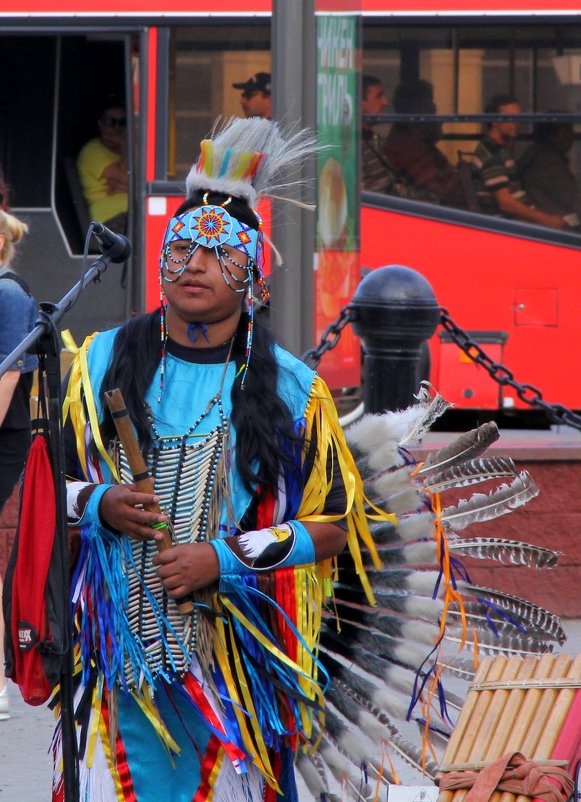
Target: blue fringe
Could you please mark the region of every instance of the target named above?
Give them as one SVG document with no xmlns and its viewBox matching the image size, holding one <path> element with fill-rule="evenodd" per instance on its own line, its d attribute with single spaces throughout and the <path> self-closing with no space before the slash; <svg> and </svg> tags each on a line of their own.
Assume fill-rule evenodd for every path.
<svg viewBox="0 0 581 802">
<path fill-rule="evenodd" d="M 267 746 L 279 751 L 282 736 L 296 734 L 301 728 L 300 708 L 303 703 L 312 716 L 314 712 L 312 700 L 306 697 L 299 683 L 299 676 L 308 676 L 291 670 L 265 649 L 237 619 L 231 618 L 231 624 L 235 631 L 238 643 L 245 656 L 244 663 L 259 725 Z M 237 608 L 275 647 L 282 648 L 267 625 L 267 618 L 257 600 L 263 600 L 283 615 L 288 626 L 304 648 L 308 646 L 284 610 L 271 598 L 258 589 L 256 575 L 243 574 L 230 578 L 222 576 L 220 590 L 227 593 L 230 600 Z M 286 699 L 296 723 L 296 728 L 289 731 L 281 720 L 278 694 L 282 691 L 272 683 L 271 676 L 287 690 Z M 328 673 L 311 651 L 312 657 L 325 681 L 323 692 L 329 683 Z"/>
<path fill-rule="evenodd" d="M 129 689 L 125 667 L 129 663 L 133 677 L 153 687 L 155 674 L 171 682 L 178 669 L 172 659 L 169 671 L 163 671 L 160 666 L 153 671 L 147 663 L 145 645 L 136 633 L 131 631 L 126 613 L 129 602 L 129 581 L 128 577 L 130 566 L 135 570 L 158 625 L 160 637 L 167 647 L 166 631 L 170 631 L 177 636 L 156 600 L 143 581 L 135 564 L 130 541 L 127 536 L 114 534 L 98 525 L 89 525 L 81 529 L 81 550 L 71 583 L 74 589 L 80 578 L 84 587 L 79 597 L 86 603 L 74 602 L 72 613 L 79 627 L 76 639 L 80 647 L 83 684 L 87 684 L 92 665 L 96 665 L 104 677 L 107 690 L 118 684 L 128 693 Z M 190 657 L 184 650 L 185 658 Z"/>
</svg>

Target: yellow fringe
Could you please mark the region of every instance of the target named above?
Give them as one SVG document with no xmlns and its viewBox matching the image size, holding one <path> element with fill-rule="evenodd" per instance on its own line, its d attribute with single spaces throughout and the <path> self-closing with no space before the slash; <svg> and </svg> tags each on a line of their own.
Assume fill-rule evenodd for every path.
<svg viewBox="0 0 581 802">
<path fill-rule="evenodd" d="M 228 690 L 228 694 L 233 703 L 233 708 L 245 747 L 251 760 L 259 769 L 270 786 L 281 793 L 272 768 L 260 729 L 250 690 L 245 680 L 245 673 L 233 634 L 231 626 L 225 626 L 222 618 L 218 617 L 215 622 L 215 628 L 213 646 L 216 659 L 222 671 Z M 236 672 L 236 681 L 231 671 L 234 665 Z M 248 727 L 249 720 L 252 730 L 252 734 Z M 215 599 L 215 603 L 219 608 L 219 603 Z M 244 712 L 248 711 L 249 719 Z M 242 698 L 238 694 L 239 687 Z"/>
<path fill-rule="evenodd" d="M 338 419 L 335 404 L 324 381 L 317 376 L 314 380 L 306 412 L 307 438 L 316 431 L 318 448 L 315 463 L 308 479 L 297 517 L 300 521 L 328 522 L 346 518 L 348 530 L 347 543 L 360 581 L 370 604 L 375 604 L 375 599 L 363 565 L 359 540 L 366 546 L 376 569 L 382 567 L 369 527 L 369 519 L 398 523 L 395 515 L 382 512 L 366 499 L 361 478 L 352 455 L 346 444 L 343 431 Z M 328 472 L 327 466 L 329 458 L 334 459 L 335 455 L 339 462 L 339 468 L 345 487 L 347 497 L 345 513 L 333 516 L 323 515 L 325 501 L 332 482 L 333 467 L 332 462 Z M 364 510 L 368 503 L 376 512 L 370 515 Z"/>
<path fill-rule="evenodd" d="M 72 364 L 66 393 L 63 404 L 63 425 L 69 415 L 75 433 L 77 450 L 83 471 L 86 479 L 90 480 L 86 468 L 86 454 L 85 433 L 87 421 L 85 411 L 86 407 L 90 422 L 92 435 L 99 453 L 108 466 L 115 481 L 119 484 L 120 480 L 115 464 L 107 452 L 101 438 L 97 410 L 88 367 L 88 349 L 96 333 L 86 338 L 82 345 L 78 350 Z"/>
</svg>

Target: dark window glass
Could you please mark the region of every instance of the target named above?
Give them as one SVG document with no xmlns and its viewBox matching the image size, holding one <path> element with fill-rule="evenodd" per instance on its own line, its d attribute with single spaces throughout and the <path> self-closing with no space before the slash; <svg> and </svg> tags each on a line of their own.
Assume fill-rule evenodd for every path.
<svg viewBox="0 0 581 802">
<path fill-rule="evenodd" d="M 488 123 L 460 120 L 459 115 L 482 115 L 494 94 L 514 96 L 522 113 L 548 114 L 558 112 L 581 116 L 581 26 L 522 25 L 522 21 L 501 25 L 391 25 L 384 20 L 367 18 L 363 25 L 363 74 L 379 79 L 389 106 L 368 113 L 407 113 L 422 117 L 422 121 L 388 121 L 368 127 L 367 144 L 363 142 L 363 165 L 369 164 L 376 191 L 553 227 L 561 226 L 561 217 L 579 230 L 574 215 L 581 212 L 579 189 L 581 166 L 577 120 L 547 128 L 548 120 L 520 121 L 499 148 L 490 147 Z M 509 189 L 512 198 L 551 217 L 530 218 L 525 210 L 501 203 L 496 186 Z M 451 117 L 443 122 L 430 121 L 430 112 Z M 387 176 L 381 181 L 381 166 Z"/>
<path fill-rule="evenodd" d="M 236 23 L 190 26 L 172 28 L 170 40 L 170 77 L 168 99 L 168 179 L 184 179 L 199 151 L 199 143 L 210 131 L 217 117 L 242 116 L 241 90 L 232 87 L 232 83 L 245 81 L 258 72 L 270 72 L 270 25 L 268 20 L 257 24 Z"/>
<path fill-rule="evenodd" d="M 10 187 L 10 200 L 12 208 L 21 207 L 36 208 L 50 206 L 50 190 L 56 50 L 56 39 L 51 37 L 17 36 L 0 36 L 0 52 L 2 67 L 2 105 L 4 111 L 0 128 L 0 160 L 6 181 Z"/>
</svg>

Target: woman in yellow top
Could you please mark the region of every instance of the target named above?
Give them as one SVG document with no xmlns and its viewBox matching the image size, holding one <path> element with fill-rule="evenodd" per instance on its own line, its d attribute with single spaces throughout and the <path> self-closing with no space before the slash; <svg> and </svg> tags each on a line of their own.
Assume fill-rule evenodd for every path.
<svg viewBox="0 0 581 802">
<path fill-rule="evenodd" d="M 105 223 L 110 229 L 125 234 L 127 226 L 128 193 L 127 146 L 127 120 L 123 101 L 111 97 L 98 120 L 99 137 L 91 140 L 81 149 L 77 159 L 77 167 L 84 194 L 88 204 L 91 219 Z"/>
</svg>

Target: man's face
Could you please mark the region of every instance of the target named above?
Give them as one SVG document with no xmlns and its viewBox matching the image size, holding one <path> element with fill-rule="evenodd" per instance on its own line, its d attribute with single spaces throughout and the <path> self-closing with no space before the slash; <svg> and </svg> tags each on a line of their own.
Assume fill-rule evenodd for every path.
<svg viewBox="0 0 581 802">
<path fill-rule="evenodd" d="M 365 98 L 362 101 L 361 106 L 363 114 L 376 115 L 381 114 L 388 105 L 388 101 L 385 96 L 383 86 L 380 84 L 373 84 L 368 87 Z"/>
<path fill-rule="evenodd" d="M 271 96 L 265 92 L 259 90 L 255 91 L 244 91 L 241 95 L 241 104 L 245 117 L 263 117 L 269 119 L 271 118 L 271 104 L 272 106 Z"/>
<path fill-rule="evenodd" d="M 507 144 L 516 139 L 519 132 L 519 124 L 516 122 L 502 122 L 493 124 L 499 138 L 502 142 Z M 502 114 L 516 115 L 521 113 L 521 108 L 519 103 L 514 102 L 503 105 L 499 107 L 498 112 Z"/>
</svg>

